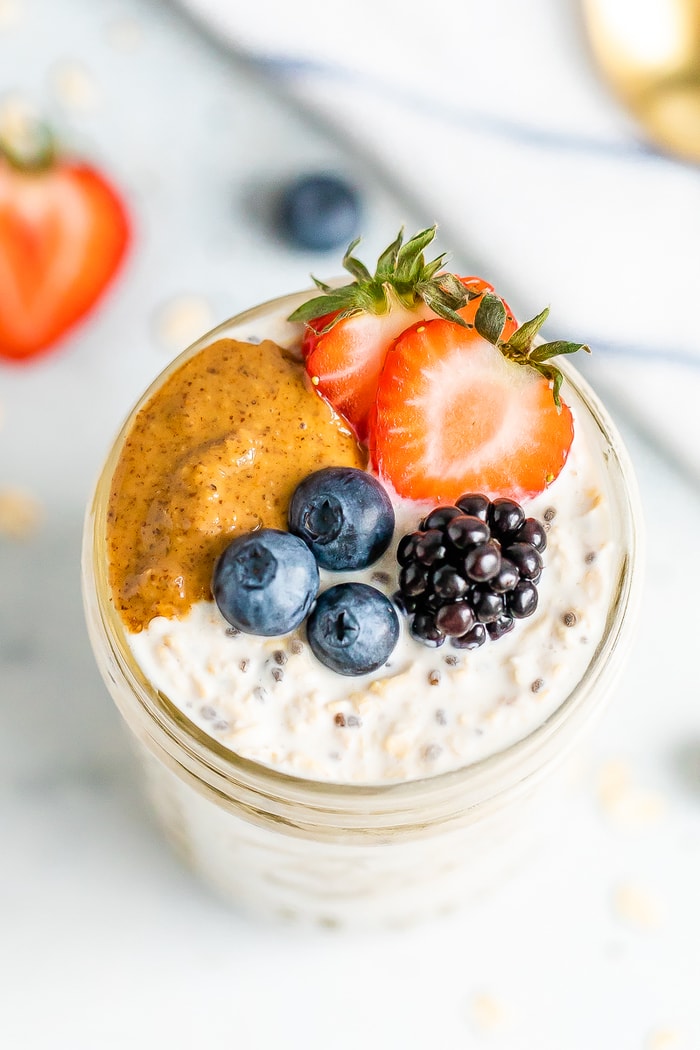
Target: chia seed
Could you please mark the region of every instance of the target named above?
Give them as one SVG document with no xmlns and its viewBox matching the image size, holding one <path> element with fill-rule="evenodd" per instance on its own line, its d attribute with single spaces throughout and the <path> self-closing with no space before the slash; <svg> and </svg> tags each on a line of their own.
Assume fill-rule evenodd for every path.
<svg viewBox="0 0 700 1050">
<path fill-rule="evenodd" d="M 212 723 L 213 730 L 222 732 L 228 730 L 229 724 L 226 720 L 220 719 Z"/>
<path fill-rule="evenodd" d="M 304 645 L 302 641 L 298 639 L 293 639 L 290 644 L 290 650 L 292 654 L 297 655 L 301 654 L 304 650 Z"/>
<path fill-rule="evenodd" d="M 267 690 L 262 686 L 258 686 L 254 689 L 253 694 L 257 700 L 264 703 L 267 698 L 268 694 Z"/>
<path fill-rule="evenodd" d="M 335 715 L 334 720 L 335 725 L 342 728 L 346 726 L 346 722 L 345 715 L 340 712 Z"/>
<path fill-rule="evenodd" d="M 274 667 L 271 672 L 273 677 L 274 681 L 278 683 L 282 681 L 284 677 L 284 673 L 280 667 Z"/>
<path fill-rule="evenodd" d="M 544 686 L 544 681 L 542 678 L 538 678 L 533 681 L 531 685 L 531 689 L 532 693 L 538 693 Z"/>
<path fill-rule="evenodd" d="M 250 665 L 250 661 L 248 658 L 244 658 L 239 662 L 239 667 L 240 671 L 244 673 L 248 671 Z"/>
<path fill-rule="evenodd" d="M 241 634 L 240 630 L 234 626 L 227 627 L 225 632 L 227 636 L 232 637 L 236 637 Z"/>
<path fill-rule="evenodd" d="M 439 685 L 441 678 L 440 671 L 436 669 L 429 671 L 428 677 L 428 681 L 431 686 L 435 686 Z"/>
<path fill-rule="evenodd" d="M 362 724 L 361 719 L 356 715 L 347 715 L 347 726 L 351 728 L 359 728 Z"/>
<path fill-rule="evenodd" d="M 391 576 L 388 572 L 382 571 L 377 571 L 372 573 L 372 581 L 381 585 L 388 586 L 391 582 Z"/>
<path fill-rule="evenodd" d="M 596 552 L 592 551 L 587 553 L 585 557 L 585 564 L 589 565 L 595 562 L 596 558 Z"/>
<path fill-rule="evenodd" d="M 553 521 L 556 516 L 556 509 L 553 507 L 548 507 L 545 511 L 543 515 L 544 521 L 550 523 Z"/>
<path fill-rule="evenodd" d="M 282 667 L 287 663 L 288 657 L 286 653 L 282 650 L 276 650 L 273 654 L 273 658 L 276 664 Z"/>
<path fill-rule="evenodd" d="M 459 661 L 457 656 L 451 654 L 444 657 L 444 662 L 449 666 L 453 667 L 458 665 Z"/>
<path fill-rule="evenodd" d="M 444 726 L 447 724 L 447 719 L 445 711 L 442 709 L 437 709 L 435 713 L 435 719 L 438 724 Z"/>
<path fill-rule="evenodd" d="M 577 621 L 576 615 L 573 611 L 569 611 L 563 615 L 562 620 L 563 624 L 567 627 L 572 627 L 576 625 Z"/>
<path fill-rule="evenodd" d="M 203 719 L 208 720 L 212 720 L 216 718 L 217 714 L 216 710 L 210 705 L 203 705 L 200 709 L 200 715 Z"/>
</svg>

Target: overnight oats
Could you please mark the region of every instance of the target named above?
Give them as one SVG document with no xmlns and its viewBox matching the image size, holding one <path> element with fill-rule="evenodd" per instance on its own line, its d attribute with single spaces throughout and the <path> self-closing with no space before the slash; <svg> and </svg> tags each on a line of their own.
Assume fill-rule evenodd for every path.
<svg viewBox="0 0 700 1050">
<path fill-rule="evenodd" d="M 607 415 L 585 383 L 561 357 L 586 348 L 568 342 L 544 343 L 538 335 L 547 311 L 521 326 L 487 281 L 445 273 L 443 257 L 425 262 L 433 228 L 404 243 L 400 235 L 380 258 L 374 276 L 348 251 L 343 262 L 355 280 L 274 301 L 233 319 L 192 346 L 159 377 L 131 413 L 108 458 L 88 516 L 84 548 L 84 591 L 91 638 L 104 679 L 137 741 L 153 803 L 168 836 L 195 870 L 234 903 L 256 913 L 328 924 L 407 923 L 465 902 L 514 869 L 562 804 L 567 757 L 609 697 L 626 652 L 639 594 L 637 502 L 625 452 Z"/>
</svg>

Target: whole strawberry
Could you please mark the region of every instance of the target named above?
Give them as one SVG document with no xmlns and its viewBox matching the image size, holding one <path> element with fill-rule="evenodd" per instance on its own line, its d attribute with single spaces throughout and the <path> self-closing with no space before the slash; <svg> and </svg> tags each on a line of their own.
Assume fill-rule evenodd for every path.
<svg viewBox="0 0 700 1050">
<path fill-rule="evenodd" d="M 119 267 L 128 244 L 129 228 L 125 209 L 116 191 L 94 167 L 57 156 L 54 139 L 44 124 L 28 119 L 0 133 L 0 358 L 23 362 L 49 349 L 94 306 Z"/>
</svg>

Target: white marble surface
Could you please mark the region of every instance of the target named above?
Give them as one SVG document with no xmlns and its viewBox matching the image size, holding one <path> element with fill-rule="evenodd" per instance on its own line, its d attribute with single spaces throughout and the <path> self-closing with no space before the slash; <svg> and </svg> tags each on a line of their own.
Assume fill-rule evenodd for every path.
<svg viewBox="0 0 700 1050">
<path fill-rule="evenodd" d="M 0 94 L 19 89 L 47 107 L 67 138 L 103 162 L 128 195 L 135 222 L 135 246 L 122 278 L 101 310 L 57 352 L 32 368 L 0 368 L 0 490 L 20 484 L 42 503 L 43 517 L 34 536 L 21 542 L 0 535 L 0 1010 L 0 1045 L 20 1050 L 224 1046 L 250 1048 L 461 1047 L 509 1050 L 696 1050 L 700 1045 L 700 711 L 696 665 L 700 571 L 697 547 L 700 493 L 631 426 L 620 420 L 638 470 L 648 525 L 647 591 L 638 642 L 615 704 L 598 731 L 583 793 L 558 850 L 472 912 L 403 934 L 354 937 L 283 932 L 250 924 L 225 910 L 192 880 L 163 845 L 142 804 L 119 722 L 93 665 L 81 615 L 78 562 L 82 509 L 98 466 L 117 425 L 140 390 L 185 340 L 185 322 L 217 321 L 251 302 L 306 284 L 309 270 L 325 272 L 326 258 L 290 252 L 266 228 L 265 209 L 271 185 L 303 167 L 325 165 L 353 173 L 366 192 L 367 252 L 376 253 L 403 220 L 412 228 L 433 218 L 416 213 L 270 91 L 262 81 L 196 34 L 191 25 L 157 0 L 0 0 Z M 600 787 L 617 769 L 631 778 L 616 807 L 601 803 Z"/>
</svg>

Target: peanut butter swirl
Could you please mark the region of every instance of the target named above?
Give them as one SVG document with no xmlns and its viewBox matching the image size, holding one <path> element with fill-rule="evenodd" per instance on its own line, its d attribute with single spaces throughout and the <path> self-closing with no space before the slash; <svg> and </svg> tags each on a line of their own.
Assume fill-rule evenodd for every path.
<svg viewBox="0 0 700 1050">
<path fill-rule="evenodd" d="M 129 629 L 139 633 L 154 616 L 182 617 L 196 600 L 211 599 L 210 581 L 214 562 L 235 532 L 265 526 L 285 529 L 289 500 L 298 482 L 312 471 L 328 465 L 365 466 L 359 447 L 326 403 L 308 385 L 301 363 L 271 341 L 255 345 L 222 338 L 188 360 L 164 382 L 134 419 L 114 474 L 108 512 L 107 539 L 113 600 Z"/>
</svg>

